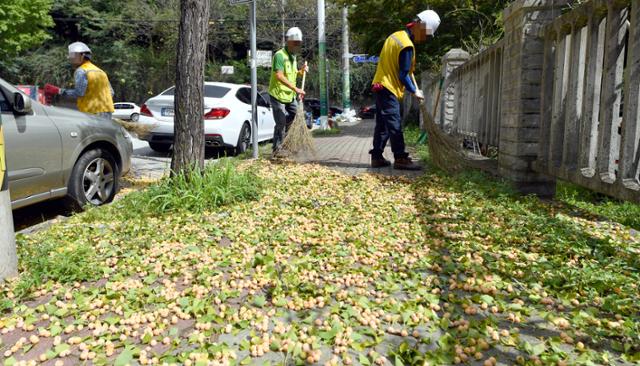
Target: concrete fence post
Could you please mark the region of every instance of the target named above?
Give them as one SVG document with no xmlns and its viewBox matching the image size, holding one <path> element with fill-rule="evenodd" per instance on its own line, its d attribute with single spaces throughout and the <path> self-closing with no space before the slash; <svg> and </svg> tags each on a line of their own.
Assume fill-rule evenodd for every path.
<svg viewBox="0 0 640 366">
<path fill-rule="evenodd" d="M 461 49 L 452 49 L 443 56 L 442 63 L 442 76 L 445 80 L 440 100 L 440 104 L 436 118 L 436 122 L 440 124 L 444 131 L 448 133 L 454 132 L 457 124 L 457 120 L 460 116 L 461 111 L 456 109 L 457 103 L 457 90 L 460 81 L 450 77 L 452 72 L 457 68 L 467 62 L 471 57 L 469 53 Z"/>
<path fill-rule="evenodd" d="M 566 1 L 560 0 L 518 0 L 505 10 L 504 15 L 505 26 L 503 64 L 503 80 L 499 151 L 498 163 L 500 175 L 512 181 L 521 193 L 543 196 L 554 196 L 556 183 L 555 179 L 538 173 L 533 168 L 539 150 L 541 118 L 541 83 L 544 59 L 544 40 L 541 35 L 543 27 L 561 14 L 561 9 Z"/>
</svg>

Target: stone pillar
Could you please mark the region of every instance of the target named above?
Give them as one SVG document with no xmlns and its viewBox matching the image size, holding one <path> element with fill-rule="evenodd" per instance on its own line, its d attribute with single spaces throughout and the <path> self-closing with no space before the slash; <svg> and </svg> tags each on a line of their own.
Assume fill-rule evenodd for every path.
<svg viewBox="0 0 640 366">
<path fill-rule="evenodd" d="M 566 0 L 517 0 L 504 11 L 505 32 L 504 36 L 502 105 L 498 164 L 500 175 L 512 181 L 520 192 L 526 194 L 534 194 L 545 197 L 554 196 L 556 183 L 554 178 L 542 175 L 534 171 L 533 164 L 537 158 L 540 135 L 539 130 L 541 119 L 541 79 L 544 57 L 544 40 L 541 35 L 542 28 L 562 13 L 561 9 Z"/>
<path fill-rule="evenodd" d="M 435 120 L 442 126 L 443 130 L 449 133 L 455 130 L 457 117 L 459 116 L 460 111 L 455 109 L 457 105 L 456 96 L 458 83 L 454 80 L 448 78 L 453 70 L 467 62 L 470 58 L 470 54 L 462 49 L 452 49 L 443 56 L 442 65 L 442 76 L 445 80 L 438 110 Z"/>
</svg>

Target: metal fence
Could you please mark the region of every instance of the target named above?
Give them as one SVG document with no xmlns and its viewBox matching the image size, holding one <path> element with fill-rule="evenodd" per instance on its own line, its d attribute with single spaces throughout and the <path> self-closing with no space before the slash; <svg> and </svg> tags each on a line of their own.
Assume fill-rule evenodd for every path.
<svg viewBox="0 0 640 366">
<path fill-rule="evenodd" d="M 639 152 L 640 126 L 638 122 L 640 102 L 640 1 L 591 0 L 557 18 L 546 27 L 543 35 L 545 40 L 542 80 L 540 144 L 536 170 L 595 190 L 625 198 L 636 195 L 640 189 L 639 178 Z"/>
</svg>

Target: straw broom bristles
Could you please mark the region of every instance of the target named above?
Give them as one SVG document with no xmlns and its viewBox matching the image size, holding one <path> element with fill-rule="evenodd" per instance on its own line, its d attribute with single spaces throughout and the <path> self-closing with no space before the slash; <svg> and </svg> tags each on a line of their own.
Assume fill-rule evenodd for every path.
<svg viewBox="0 0 640 366">
<path fill-rule="evenodd" d="M 432 116 L 427 110 L 425 103 L 421 101 L 420 106 L 424 125 L 428 135 L 428 146 L 431 160 L 435 165 L 441 169 L 451 173 L 457 173 L 461 171 L 465 168 L 467 158 L 463 151 L 461 142 L 457 139 L 445 133 L 434 121 Z"/>
<path fill-rule="evenodd" d="M 443 86 L 441 82 L 434 107 L 434 113 L 432 114 L 428 111 L 424 100 L 419 102 L 423 121 L 428 137 L 428 146 L 431 160 L 436 166 L 445 171 L 452 173 L 457 173 L 462 171 L 466 166 L 467 157 L 462 149 L 461 141 L 447 134 L 435 123 L 434 118 L 436 114 L 440 99 Z M 418 85 L 412 73 L 414 85 Z"/>
<path fill-rule="evenodd" d="M 309 130 L 306 125 L 305 119 L 304 106 L 301 98 L 298 103 L 296 114 L 294 119 L 290 127 L 287 132 L 281 148 L 293 154 L 304 152 L 315 153 L 315 146 L 313 138 Z M 303 74 L 302 87 L 301 89 L 304 90 L 306 75 L 306 70 Z"/>
<path fill-rule="evenodd" d="M 315 144 L 311 133 L 306 125 L 304 109 L 301 101 L 298 106 L 295 118 L 288 131 L 282 144 L 282 148 L 291 153 L 298 154 L 296 153 L 306 152 L 315 153 Z"/>
<path fill-rule="evenodd" d="M 143 137 L 147 135 L 156 127 L 155 125 L 143 124 L 132 122 L 125 121 L 121 119 L 113 118 L 114 121 L 122 126 L 129 132 L 134 134 L 139 137 Z"/>
</svg>

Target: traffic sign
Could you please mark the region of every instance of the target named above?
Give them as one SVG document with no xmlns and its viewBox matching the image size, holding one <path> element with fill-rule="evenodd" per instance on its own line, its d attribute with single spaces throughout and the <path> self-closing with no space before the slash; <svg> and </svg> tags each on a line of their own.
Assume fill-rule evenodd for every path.
<svg viewBox="0 0 640 366">
<path fill-rule="evenodd" d="M 252 2 L 254 0 L 229 0 L 229 4 L 231 5 L 248 4 Z"/>
<path fill-rule="evenodd" d="M 378 63 L 379 61 L 379 57 L 377 56 L 359 55 L 357 55 L 352 58 L 353 62 L 358 63 Z"/>
<path fill-rule="evenodd" d="M 271 50 L 257 50 L 256 55 L 256 66 L 261 67 L 270 67 L 272 66 L 272 62 L 273 54 Z M 251 51 L 249 51 L 249 56 L 251 59 Z"/>
</svg>

